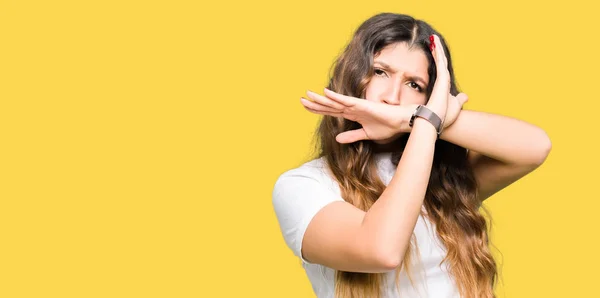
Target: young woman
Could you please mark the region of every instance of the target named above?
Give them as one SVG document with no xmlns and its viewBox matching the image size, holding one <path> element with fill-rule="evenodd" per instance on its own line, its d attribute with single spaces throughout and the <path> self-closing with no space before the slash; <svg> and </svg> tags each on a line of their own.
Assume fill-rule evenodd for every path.
<svg viewBox="0 0 600 298">
<path fill-rule="evenodd" d="M 546 159 L 552 144 L 543 129 L 509 117 L 461 109 L 468 97 L 457 90 L 450 54 L 444 38 L 428 24 L 406 15 L 383 13 L 366 20 L 358 29 L 346 49 L 336 62 L 329 85 L 322 95 L 310 92 L 300 101 L 308 111 L 323 115 L 318 131 L 320 151 L 319 157 L 280 175 L 273 188 L 273 204 L 286 245 L 300 258 L 317 297 L 494 297 L 497 268 L 489 248 L 486 219 L 480 213 L 482 201 L 535 169 Z"/>
</svg>

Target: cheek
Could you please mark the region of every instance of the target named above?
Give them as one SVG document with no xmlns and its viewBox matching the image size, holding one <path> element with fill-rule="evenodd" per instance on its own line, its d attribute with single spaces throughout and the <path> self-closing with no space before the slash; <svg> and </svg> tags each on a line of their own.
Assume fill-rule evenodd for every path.
<svg viewBox="0 0 600 298">
<path fill-rule="evenodd" d="M 376 102 L 381 102 L 385 95 L 386 90 L 389 88 L 388 83 L 380 79 L 376 78 L 375 78 L 370 81 L 365 90 L 365 99 Z"/>
<path fill-rule="evenodd" d="M 370 101 L 376 101 L 379 97 L 377 91 L 381 89 L 377 87 L 375 82 L 371 81 L 367 86 L 365 90 L 365 99 L 366 99 Z"/>
<path fill-rule="evenodd" d="M 377 101 L 377 97 L 378 98 L 374 93 L 373 95 L 371 91 L 370 93 L 368 89 L 367 92 L 365 94 L 365 99 L 368 101 Z"/>
<path fill-rule="evenodd" d="M 402 100 L 402 104 L 425 104 L 427 100 L 426 96 L 424 93 L 420 93 L 412 90 L 408 90 L 410 91 L 405 92 L 405 96 L 403 96 Z"/>
</svg>

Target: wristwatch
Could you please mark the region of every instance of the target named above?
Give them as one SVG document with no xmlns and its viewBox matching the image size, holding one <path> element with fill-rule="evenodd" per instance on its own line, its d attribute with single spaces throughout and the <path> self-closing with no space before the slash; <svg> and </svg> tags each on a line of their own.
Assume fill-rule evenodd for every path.
<svg viewBox="0 0 600 298">
<path fill-rule="evenodd" d="M 414 122 L 415 117 L 420 117 L 425 119 L 429 121 L 436 129 L 437 133 L 437 138 L 439 139 L 443 129 L 442 121 L 439 116 L 429 109 L 423 105 L 419 105 L 415 110 L 411 117 L 409 122 L 409 126 L 412 127 Z"/>
</svg>

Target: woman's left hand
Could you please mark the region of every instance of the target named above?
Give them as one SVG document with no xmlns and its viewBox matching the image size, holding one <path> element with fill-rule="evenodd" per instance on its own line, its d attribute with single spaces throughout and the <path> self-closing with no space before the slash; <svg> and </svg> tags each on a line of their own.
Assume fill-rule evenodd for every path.
<svg viewBox="0 0 600 298">
<path fill-rule="evenodd" d="M 414 104 L 408 105 L 391 105 L 367 100 L 344 95 L 325 89 L 324 96 L 311 92 L 307 92 L 308 98 L 313 100 L 301 98 L 301 102 L 308 111 L 318 114 L 344 118 L 361 124 L 362 128 L 341 132 L 336 136 L 336 140 L 340 143 L 350 143 L 362 140 L 386 140 L 391 138 L 408 129 L 408 123 L 411 115 L 418 105 Z"/>
<path fill-rule="evenodd" d="M 455 122 L 459 115 L 462 109 L 464 104 L 468 101 L 468 96 L 463 93 L 459 93 L 456 97 L 448 93 L 448 104 L 447 109 L 446 116 L 443 127 L 444 129 L 448 127 Z"/>
<path fill-rule="evenodd" d="M 325 88 L 325 96 L 321 96 L 307 91 L 308 97 L 314 101 L 303 100 L 302 103 L 308 111 L 318 114 L 342 117 L 351 120 L 356 121 L 358 117 L 352 113 L 347 112 L 349 107 L 354 105 L 352 102 L 360 101 L 372 107 L 378 105 L 365 100 L 351 97 L 336 93 Z M 411 128 L 408 124 L 409 120 L 417 106 L 416 104 L 398 106 L 396 105 L 387 105 L 389 109 L 381 106 L 379 114 L 383 112 L 381 108 L 387 110 L 385 114 L 390 113 L 390 116 L 385 117 L 389 125 L 396 128 L 398 133 L 403 133 L 410 132 Z M 444 129 L 448 127 L 456 121 L 464 105 L 468 101 L 468 97 L 465 93 L 460 93 L 456 96 L 449 94 L 446 115 L 443 125 Z M 362 137 L 357 138 L 351 137 L 351 142 L 362 139 Z"/>
</svg>

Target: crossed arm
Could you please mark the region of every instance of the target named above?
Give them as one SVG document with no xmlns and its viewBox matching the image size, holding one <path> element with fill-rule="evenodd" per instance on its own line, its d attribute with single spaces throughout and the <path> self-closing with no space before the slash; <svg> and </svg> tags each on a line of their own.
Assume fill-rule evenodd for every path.
<svg viewBox="0 0 600 298">
<path fill-rule="evenodd" d="M 460 109 L 465 100 L 460 100 L 456 97 L 449 95 L 449 103 L 445 121 L 447 125 L 441 135 L 441 139 L 468 149 L 468 158 L 474 170 L 476 180 L 479 186 L 479 197 L 482 201 L 533 171 L 543 163 L 551 150 L 551 142 L 545 131 L 534 125 L 521 120 L 505 116 L 470 110 Z M 415 105 L 402 106 L 371 102 L 335 93 L 326 89 L 326 96 L 322 96 L 312 93 L 307 94 L 316 102 L 302 101 L 303 105 L 313 113 L 344 117 L 354 121 L 364 121 L 363 125 L 370 125 L 371 130 L 383 134 L 393 135 L 397 132 L 410 132 L 407 124 Z M 367 137 L 366 130 L 357 129 L 340 134 L 344 142 L 352 142 Z M 404 115 L 399 120 L 397 115 Z M 397 122 L 404 124 L 398 126 Z"/>
<path fill-rule="evenodd" d="M 455 121 L 444 130 L 440 138 L 465 148 L 469 149 L 468 158 L 474 170 L 476 179 L 479 185 L 479 197 L 482 201 L 533 171 L 543 163 L 551 150 L 551 142 L 547 134 L 541 128 L 520 120 L 500 115 L 468 110 L 462 110 Z"/>
</svg>

